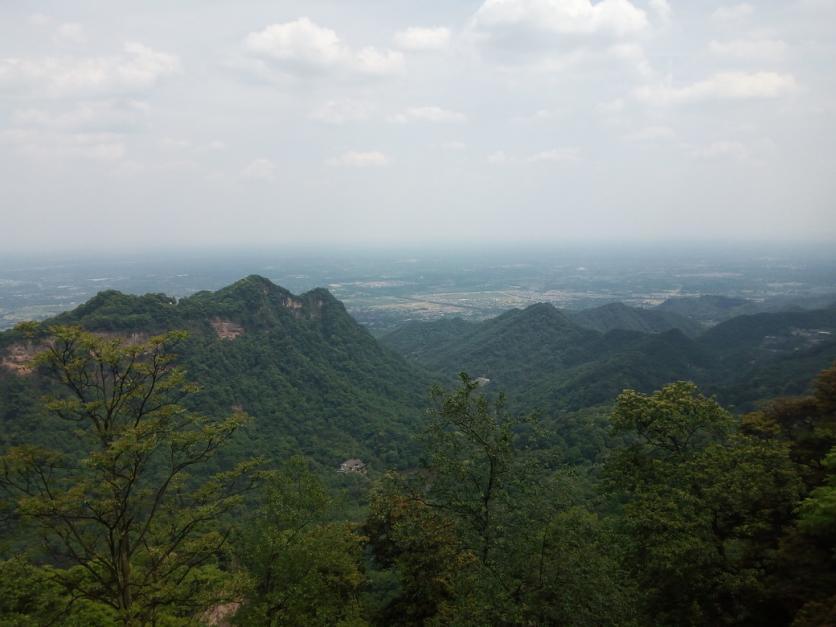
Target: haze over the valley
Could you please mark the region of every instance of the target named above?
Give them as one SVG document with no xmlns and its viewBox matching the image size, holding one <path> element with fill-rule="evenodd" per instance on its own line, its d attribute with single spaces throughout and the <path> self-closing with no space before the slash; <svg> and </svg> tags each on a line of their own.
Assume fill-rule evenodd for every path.
<svg viewBox="0 0 836 627">
<path fill-rule="evenodd" d="M 836 236 L 834 140 L 836 136 L 836 1 L 790 0 L 739 3 L 662 0 L 533 0 L 403 1 L 162 2 L 14 1 L 0 5 L 0 216 L 4 252 L 118 248 L 131 251 L 183 245 L 380 242 L 627 240 L 833 240 Z"/>
</svg>

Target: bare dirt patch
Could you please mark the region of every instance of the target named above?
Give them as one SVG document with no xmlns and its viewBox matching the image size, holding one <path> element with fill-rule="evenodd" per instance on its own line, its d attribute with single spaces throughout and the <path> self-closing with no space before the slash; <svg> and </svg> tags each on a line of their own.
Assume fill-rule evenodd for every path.
<svg viewBox="0 0 836 627">
<path fill-rule="evenodd" d="M 222 340 L 233 340 L 244 334 L 244 329 L 241 325 L 231 321 L 216 318 L 209 321 L 217 335 Z"/>
<path fill-rule="evenodd" d="M 32 361 L 38 352 L 46 348 L 31 342 L 13 344 L 7 349 L 6 354 L 0 357 L 0 367 L 8 370 L 20 376 L 29 376 L 32 372 Z"/>
</svg>

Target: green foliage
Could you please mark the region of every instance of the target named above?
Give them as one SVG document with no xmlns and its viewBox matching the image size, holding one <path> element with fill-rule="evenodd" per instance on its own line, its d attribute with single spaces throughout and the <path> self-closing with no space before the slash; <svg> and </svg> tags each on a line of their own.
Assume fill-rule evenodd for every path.
<svg viewBox="0 0 836 627">
<path fill-rule="evenodd" d="M 836 586 L 836 367 L 821 373 L 810 396 L 775 399 L 739 420 L 689 382 L 665 383 L 672 378 L 692 378 L 740 404 L 772 392 L 806 388 L 804 378 L 832 354 L 833 344 L 810 325 L 830 325 L 832 313 L 808 312 L 731 321 L 696 341 L 675 330 L 652 334 L 616 329 L 603 334 L 583 328 L 549 305 L 539 305 L 477 324 L 453 320 L 411 325 L 386 340 L 446 377 L 463 366 L 492 380 L 486 387 L 464 374 L 455 390 L 434 389 L 428 418 L 418 412 L 431 377 L 377 344 L 324 289 L 296 296 L 255 275 L 215 293 L 205 292 L 177 301 L 158 295 L 135 297 L 108 291 L 59 319 L 86 329 L 29 325 L 0 335 L 0 348 L 45 349 L 33 376 L 0 375 L 0 419 L 2 426 L 2 551 L 13 558 L 0 563 L 0 625 L 197 624 L 221 616 L 242 625 L 787 625 L 830 624 Z M 244 462 L 256 452 L 277 462 L 294 453 L 305 455 L 266 475 Z M 336 473 L 335 465 L 352 456 L 371 463 L 370 477 Z M 622 325 L 623 308 L 608 308 L 597 323 Z M 212 326 L 238 324 L 241 336 L 221 340 Z M 520 408 L 546 408 L 542 419 L 518 418 Z M 255 478 L 268 476 L 262 493 L 245 497 Z M 499 388 L 514 394 L 507 406 Z M 402 472 L 377 474 L 388 465 Z"/>
<path fill-rule="evenodd" d="M 651 454 L 683 455 L 704 447 L 707 442 L 721 440 L 731 429 L 733 418 L 714 401 L 699 394 L 695 384 L 687 382 L 677 382 L 668 385 L 652 395 L 645 395 L 633 390 L 626 390 L 618 397 L 611 421 L 617 432 L 635 432 Z"/>
<path fill-rule="evenodd" d="M 751 409 L 756 401 L 780 395 L 803 393 L 814 374 L 836 360 L 836 309 L 762 314 L 731 319 L 692 339 L 693 328 L 682 331 L 672 321 L 668 331 L 664 321 L 647 319 L 651 312 L 636 313 L 618 305 L 568 316 L 547 304 L 540 303 L 521 310 L 514 310 L 480 323 L 446 320 L 429 323 L 412 323 L 383 337 L 382 341 L 419 364 L 450 378 L 461 369 L 491 379 L 491 384 L 509 393 L 514 409 L 525 411 L 537 410 L 549 414 L 607 403 L 626 387 L 647 393 L 675 379 L 695 381 L 703 388 L 717 394 L 722 401 L 738 408 Z M 672 312 L 652 311 L 665 317 Z"/>
<path fill-rule="evenodd" d="M 607 544 L 608 532 L 595 515 L 582 509 L 565 508 L 565 496 L 560 494 L 563 484 L 550 474 L 538 450 L 530 419 L 517 420 L 504 413 L 502 399 L 492 401 L 479 393 L 477 383 L 462 373 L 460 388 L 448 394 L 436 390 L 436 402 L 426 439 L 427 471 L 382 485 L 375 494 L 366 527 L 378 563 L 397 570 L 402 588 L 381 615 L 383 624 L 455 624 L 466 625 L 503 624 L 628 624 L 632 613 L 628 583 L 623 580 L 617 556 Z"/>
<path fill-rule="evenodd" d="M 643 591 L 647 611 L 658 623 L 682 625 L 737 623 L 753 619 L 768 593 L 763 581 L 779 539 L 782 521 L 788 521 L 799 495 L 800 483 L 785 444 L 730 433 L 731 417 L 712 400 L 699 395 L 693 384 L 674 383 L 647 397 L 628 390 L 619 397 L 613 415 L 614 428 L 636 434 L 638 442 L 617 452 L 608 466 L 609 483 L 626 502 L 621 523 L 628 542 L 628 563 Z"/>
<path fill-rule="evenodd" d="M 303 460 L 295 459 L 286 464 L 282 470 L 274 474 L 266 486 L 264 502 L 247 524 L 239 545 L 239 559 L 251 578 L 246 601 L 236 615 L 235 622 L 242 625 L 333 625 L 365 625 L 359 598 L 364 578 L 361 562 L 363 538 L 350 523 L 327 521 L 333 504 L 321 481 L 314 476 Z"/>
<path fill-rule="evenodd" d="M 74 425 L 75 448 L 68 454 L 31 445 L 12 447 L 0 459 L 0 486 L 16 503 L 19 516 L 39 529 L 45 548 L 55 561 L 77 566 L 53 574 L 72 595 L 111 607 L 125 624 L 150 621 L 171 608 L 199 610 L 208 601 L 200 591 L 207 591 L 206 580 L 197 573 L 212 561 L 225 544 L 226 534 L 217 524 L 221 516 L 240 504 L 242 492 L 252 483 L 253 463 L 247 463 L 199 482 L 190 474 L 212 457 L 247 419 L 242 413 L 217 422 L 186 410 L 180 402 L 196 390 L 176 363 L 172 348 L 185 337 L 177 332 L 132 344 L 87 333 L 75 327 L 53 327 L 50 347 L 37 358 L 42 368 L 65 388 L 67 393 L 52 398 L 46 406 L 55 417 Z"/>
<path fill-rule="evenodd" d="M 622 303 L 612 303 L 598 307 L 566 313 L 575 322 L 584 327 L 604 333 L 615 330 L 638 331 L 644 333 L 658 333 L 678 329 L 689 337 L 697 337 L 703 330 L 702 326 L 698 323 L 676 313 L 657 309 L 646 309 L 628 306 Z"/>
</svg>

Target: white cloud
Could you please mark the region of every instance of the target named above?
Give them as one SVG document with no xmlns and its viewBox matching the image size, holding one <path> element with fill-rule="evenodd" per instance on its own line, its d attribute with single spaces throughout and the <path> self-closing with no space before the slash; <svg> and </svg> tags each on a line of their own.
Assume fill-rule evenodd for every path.
<svg viewBox="0 0 836 627">
<path fill-rule="evenodd" d="M 18 110 L 13 113 L 12 122 L 15 127 L 24 128 L 38 128 L 44 130 L 67 132 L 80 131 L 97 131 L 124 132 L 136 130 L 145 125 L 149 106 L 143 102 L 128 100 L 103 100 L 77 103 L 71 108 L 55 112 L 37 108 Z"/>
<path fill-rule="evenodd" d="M 450 30 L 444 27 L 435 27 L 429 28 L 415 27 L 411 27 L 401 31 L 397 32 L 394 37 L 395 46 L 401 49 L 411 51 L 436 51 L 446 49 L 449 45 L 451 37 Z"/>
<path fill-rule="evenodd" d="M 40 160 L 62 162 L 78 158 L 109 162 L 121 160 L 126 154 L 126 148 L 121 135 L 106 132 L 56 133 L 36 128 L 15 128 L 0 132 L 0 142 L 12 146 L 28 157 Z"/>
<path fill-rule="evenodd" d="M 575 163 L 580 161 L 580 152 L 575 148 L 563 148 L 561 149 L 554 149 L 537 152 L 522 158 L 512 155 L 508 155 L 503 150 L 498 150 L 488 155 L 487 160 L 490 163 L 495 165 L 521 163 Z"/>
<path fill-rule="evenodd" d="M 664 24 L 670 21 L 672 14 L 672 10 L 668 1 L 666 0 L 649 0 L 649 6 L 651 9 Z"/>
<path fill-rule="evenodd" d="M 722 6 L 716 9 L 711 15 L 712 19 L 719 21 L 733 21 L 742 19 L 748 17 L 754 12 L 754 8 L 751 4 L 745 3 L 740 3 L 738 4 Z"/>
<path fill-rule="evenodd" d="M 600 114 L 606 116 L 614 116 L 619 114 L 625 109 L 625 101 L 621 98 L 614 99 L 596 104 L 596 111 Z"/>
<path fill-rule="evenodd" d="M 36 13 L 29 15 L 28 20 L 31 25 L 37 27 L 43 27 L 49 25 L 52 21 L 50 17 L 44 14 L 39 13 Z"/>
<path fill-rule="evenodd" d="M 272 161 L 264 158 L 260 158 L 251 162 L 241 170 L 241 177 L 246 180 L 267 181 L 275 180 L 277 173 L 277 167 Z"/>
<path fill-rule="evenodd" d="M 642 46 L 632 43 L 621 43 L 609 47 L 607 51 L 611 56 L 629 65 L 640 75 L 647 78 L 653 74 L 653 70 Z"/>
<path fill-rule="evenodd" d="M 309 118 L 320 122 L 331 124 L 341 124 L 349 122 L 362 121 L 368 119 L 374 111 L 374 106 L 368 102 L 353 100 L 331 100 L 318 107 L 310 113 Z"/>
<path fill-rule="evenodd" d="M 544 123 L 556 119 L 561 115 L 560 112 L 548 109 L 540 109 L 528 115 L 514 116 L 511 121 L 518 123 L 533 123 L 531 124 Z"/>
<path fill-rule="evenodd" d="M 742 143 L 735 141 L 717 141 L 705 146 L 692 149 L 691 154 L 697 158 L 710 160 L 717 159 L 731 159 L 743 161 L 749 159 L 749 151 Z"/>
<path fill-rule="evenodd" d="M 389 120 L 396 123 L 423 122 L 440 123 L 459 123 L 467 121 L 467 116 L 462 113 L 433 106 L 423 106 L 419 107 L 412 107 L 407 109 L 401 113 L 391 116 Z"/>
<path fill-rule="evenodd" d="M 623 137 L 628 141 L 637 142 L 651 142 L 675 139 L 676 135 L 675 131 L 671 128 L 666 126 L 649 126 L 628 134 Z"/>
<path fill-rule="evenodd" d="M 510 159 L 503 150 L 497 150 L 487 156 L 487 161 L 492 164 L 502 164 L 508 162 Z"/>
<path fill-rule="evenodd" d="M 788 94 L 796 89 L 797 83 L 792 75 L 769 72 L 726 72 L 717 74 L 707 79 L 681 87 L 666 85 L 644 86 L 635 90 L 634 97 L 639 101 L 655 105 L 675 105 L 716 100 L 721 101 L 777 98 Z"/>
<path fill-rule="evenodd" d="M 769 39 L 740 39 L 727 41 L 711 41 L 708 46 L 711 53 L 718 56 L 742 59 L 749 59 L 773 61 L 782 59 L 785 55 L 788 47 L 784 41 Z"/>
<path fill-rule="evenodd" d="M 375 151 L 362 152 L 358 151 L 348 151 L 337 157 L 330 159 L 326 162 L 328 165 L 359 168 L 368 167 L 382 167 L 389 164 L 389 160 L 387 156 L 381 152 Z"/>
<path fill-rule="evenodd" d="M 186 150 L 192 147 L 192 143 L 188 140 L 180 138 L 164 137 L 159 142 L 162 149 L 169 151 L 181 151 Z"/>
<path fill-rule="evenodd" d="M 180 69 L 179 59 L 174 55 L 154 50 L 138 43 L 125 43 L 122 55 L 95 57 L 54 57 L 40 58 L 12 57 L 0 58 L 0 87 L 17 87 L 42 90 L 48 95 L 57 96 L 85 93 L 131 92 L 150 88 L 163 78 L 178 73 Z"/>
<path fill-rule="evenodd" d="M 450 152 L 460 152 L 466 150 L 467 146 L 464 142 L 453 140 L 455 141 L 449 141 L 442 143 L 440 147 L 444 150 Z"/>
<path fill-rule="evenodd" d="M 538 152 L 527 157 L 526 161 L 530 163 L 547 162 L 552 162 L 573 163 L 580 160 L 578 149 L 570 148 L 567 149 L 555 149 Z"/>
<path fill-rule="evenodd" d="M 82 25 L 77 23 L 61 23 L 56 29 L 56 39 L 60 42 L 78 45 L 83 44 L 87 42 L 87 37 L 84 29 Z"/>
<path fill-rule="evenodd" d="M 626 0 L 602 0 L 594 4 L 589 0 L 486 0 L 473 16 L 470 27 L 490 38 L 500 35 L 503 29 L 523 29 L 549 32 L 564 35 L 583 35 L 604 34 L 623 36 L 643 31 L 649 26 L 645 12 Z"/>
<path fill-rule="evenodd" d="M 115 162 L 123 159 L 127 152 L 126 139 L 129 133 L 140 130 L 145 125 L 148 106 L 140 101 L 101 101 L 81 102 L 68 109 L 58 111 L 40 108 L 21 109 L 13 112 L 10 118 L 12 126 L 2 134 L 2 141 L 29 157 L 44 161 L 57 161 L 78 158 Z"/>
<path fill-rule="evenodd" d="M 294 21 L 269 25 L 261 31 L 251 33 L 244 39 L 243 46 L 245 51 L 269 62 L 279 69 L 295 75 L 306 75 L 334 72 L 344 72 L 371 75 L 384 75 L 399 72 L 403 67 L 403 56 L 400 52 L 388 50 L 382 51 L 370 46 L 355 50 L 341 41 L 335 31 L 318 25 L 305 16 Z"/>
</svg>

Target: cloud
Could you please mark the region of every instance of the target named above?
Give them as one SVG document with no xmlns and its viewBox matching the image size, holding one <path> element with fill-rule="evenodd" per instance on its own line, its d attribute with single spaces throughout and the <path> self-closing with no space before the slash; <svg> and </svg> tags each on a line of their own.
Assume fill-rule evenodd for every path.
<svg viewBox="0 0 836 627">
<path fill-rule="evenodd" d="M 328 165 L 337 166 L 358 168 L 369 167 L 382 167 L 389 164 L 389 160 L 387 156 L 381 152 L 375 151 L 362 152 L 356 151 L 348 151 L 337 157 L 330 159 L 326 162 Z"/>
<path fill-rule="evenodd" d="M 150 108 L 146 103 L 132 100 L 105 100 L 80 102 L 70 108 L 56 112 L 37 108 L 17 110 L 11 116 L 13 127 L 24 128 L 35 128 L 57 132 L 94 131 L 103 131 L 123 133 L 133 131 L 145 126 Z"/>
<path fill-rule="evenodd" d="M 83 44 L 87 42 L 87 37 L 84 29 L 82 25 L 77 23 L 61 23 L 56 29 L 56 39 L 60 42 L 78 45 Z"/>
<path fill-rule="evenodd" d="M 318 25 L 305 16 L 294 21 L 269 25 L 262 30 L 248 34 L 244 40 L 243 47 L 246 52 L 270 64 L 277 69 L 299 77 L 337 72 L 380 76 L 400 72 L 403 68 L 404 62 L 402 53 L 390 50 L 382 51 L 370 46 L 355 50 L 342 42 L 335 31 Z"/>
<path fill-rule="evenodd" d="M 462 113 L 433 106 L 424 106 L 420 107 L 412 107 L 407 109 L 401 113 L 391 116 L 389 120 L 395 123 L 424 122 L 437 123 L 459 123 L 467 121 L 467 116 Z"/>
<path fill-rule="evenodd" d="M 754 8 L 751 4 L 745 3 L 740 3 L 738 4 L 722 6 L 716 9 L 711 15 L 712 19 L 723 22 L 739 20 L 748 17 L 754 12 Z"/>
<path fill-rule="evenodd" d="M 532 124 L 536 124 L 545 123 L 556 119 L 562 116 L 563 112 L 550 109 L 539 109 L 530 114 L 514 116 L 511 121 L 515 123 Z"/>
<path fill-rule="evenodd" d="M 595 107 L 596 112 L 605 116 L 614 116 L 620 114 L 625 109 L 625 101 L 621 98 L 615 99 L 599 103 Z"/>
<path fill-rule="evenodd" d="M 649 126 L 628 134 L 623 137 L 628 141 L 635 142 L 651 142 L 675 139 L 676 135 L 675 131 L 671 128 L 666 126 Z"/>
<path fill-rule="evenodd" d="M 787 95 L 796 89 L 797 83 L 792 75 L 769 72 L 726 72 L 716 74 L 710 78 L 681 87 L 666 85 L 644 86 L 634 91 L 634 97 L 639 101 L 654 105 L 672 105 L 711 101 L 725 101 L 778 98 Z"/>
<path fill-rule="evenodd" d="M 547 150 L 535 153 L 522 158 L 506 154 L 503 150 L 498 150 L 488 155 L 487 159 L 488 163 L 496 165 L 518 163 L 574 163 L 580 161 L 580 155 L 578 150 L 574 148 L 564 148 Z"/>
<path fill-rule="evenodd" d="M 36 128 L 14 128 L 0 132 L 0 142 L 12 146 L 28 157 L 45 161 L 65 162 L 72 159 L 79 158 L 110 162 L 121 160 L 126 154 L 126 147 L 120 134 L 101 132 L 55 133 Z"/>
<path fill-rule="evenodd" d="M 787 44 L 783 40 L 761 39 L 741 39 L 721 42 L 712 40 L 709 44 L 709 49 L 712 54 L 718 56 L 742 59 L 749 59 L 773 61 L 783 59 L 788 48 Z"/>
<path fill-rule="evenodd" d="M 460 152 L 466 150 L 467 146 L 464 142 L 453 140 L 455 141 L 448 141 L 441 144 L 440 146 L 444 151 L 451 152 Z"/>
<path fill-rule="evenodd" d="M 89 93 L 117 93 L 141 91 L 152 87 L 163 78 L 176 74 L 180 71 L 180 60 L 174 55 L 157 51 L 138 43 L 126 43 L 123 48 L 123 54 L 97 57 L 52 57 L 42 58 L 12 57 L 0 58 L 0 88 L 19 88 L 41 91 L 50 96 L 59 96 Z"/>
<path fill-rule="evenodd" d="M 186 150 L 192 147 L 192 143 L 188 140 L 180 138 L 164 137 L 158 142 L 161 148 L 167 151 L 181 151 Z"/>
<path fill-rule="evenodd" d="M 742 161 L 749 159 L 749 151 L 742 143 L 735 141 L 716 141 L 706 146 L 695 148 L 691 150 L 691 154 L 695 157 L 708 160 L 729 158 Z"/>
<path fill-rule="evenodd" d="M 487 159 L 488 163 L 495 164 L 502 164 L 508 162 L 510 159 L 503 150 L 498 150 L 488 155 Z"/>
<path fill-rule="evenodd" d="M 429 28 L 415 27 L 411 27 L 401 31 L 397 32 L 394 37 L 395 46 L 401 49 L 411 51 L 437 51 L 446 49 L 449 45 L 451 38 L 450 30 L 444 27 L 435 27 Z"/>
<path fill-rule="evenodd" d="M 276 165 L 270 160 L 264 158 L 260 158 L 251 162 L 241 170 L 241 178 L 254 181 L 271 181 L 276 179 L 277 171 Z"/>
<path fill-rule="evenodd" d="M 555 149 L 538 152 L 527 157 L 526 161 L 530 163 L 549 162 L 556 162 L 571 163 L 578 162 L 580 159 L 578 150 L 573 148 L 567 149 Z"/>
<path fill-rule="evenodd" d="M 329 124 L 343 124 L 349 122 L 362 121 L 368 119 L 374 111 L 374 106 L 368 102 L 352 100 L 331 100 L 320 106 L 310 113 L 309 118 L 313 120 Z"/>
<path fill-rule="evenodd" d="M 510 31 L 526 30 L 565 35 L 587 35 L 604 34 L 619 37 L 637 33 L 646 29 L 649 25 L 645 12 L 626 0 L 603 0 L 594 4 L 589 0 L 486 0 L 471 18 L 471 29 L 488 39 L 502 38 Z"/>
<path fill-rule="evenodd" d="M 607 51 L 609 55 L 631 66 L 638 74 L 644 77 L 649 77 L 653 74 L 653 70 L 642 46 L 632 43 L 620 43 L 609 47 Z"/>
<path fill-rule="evenodd" d="M 672 10 L 668 1 L 666 0 L 649 0 L 648 4 L 651 9 L 664 24 L 670 21 L 672 14 Z"/>
<path fill-rule="evenodd" d="M 68 109 L 56 111 L 40 108 L 28 108 L 14 111 L 10 117 L 11 127 L 2 133 L 1 139 L 4 144 L 9 145 L 28 157 L 43 161 L 58 161 L 78 158 L 113 162 L 122 160 L 127 154 L 126 141 L 128 134 L 139 130 L 145 126 L 149 108 L 145 103 L 133 101 L 107 100 L 103 101 L 80 102 Z"/>
</svg>

